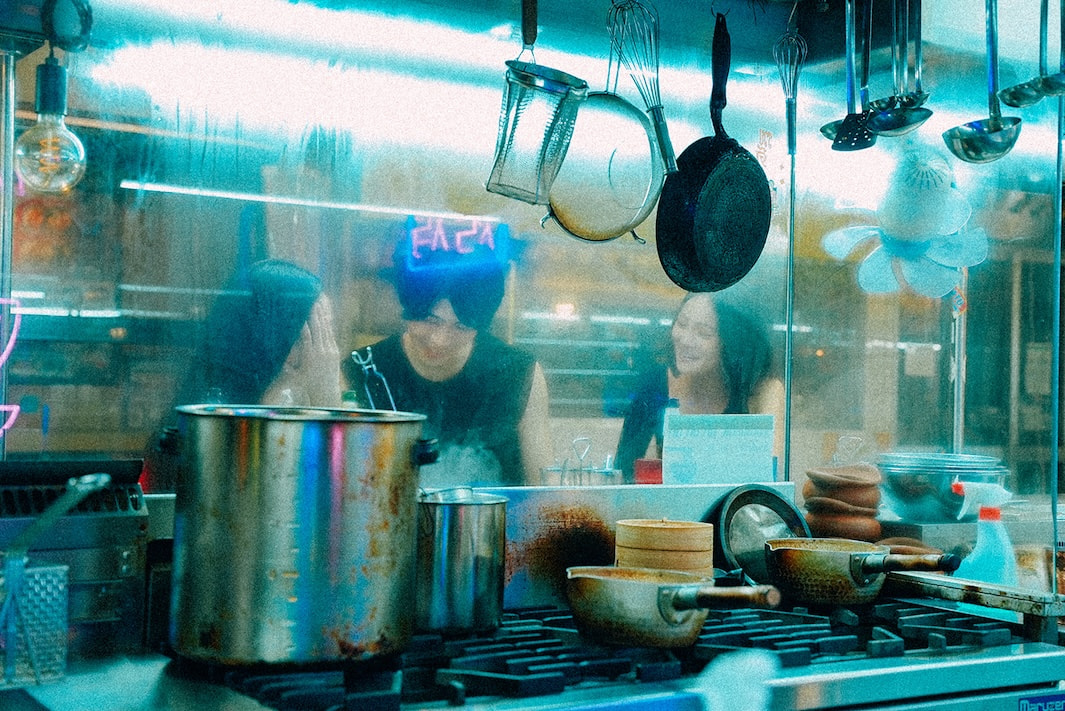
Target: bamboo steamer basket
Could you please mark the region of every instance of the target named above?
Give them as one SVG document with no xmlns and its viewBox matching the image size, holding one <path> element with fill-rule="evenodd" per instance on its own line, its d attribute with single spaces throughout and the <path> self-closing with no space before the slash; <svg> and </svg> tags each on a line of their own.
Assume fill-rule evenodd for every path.
<svg viewBox="0 0 1065 711">
<path fill-rule="evenodd" d="M 616 522 L 615 564 L 619 566 L 681 571 L 709 576 L 713 576 L 713 525 L 708 523 L 662 519 L 627 519 Z"/>
</svg>

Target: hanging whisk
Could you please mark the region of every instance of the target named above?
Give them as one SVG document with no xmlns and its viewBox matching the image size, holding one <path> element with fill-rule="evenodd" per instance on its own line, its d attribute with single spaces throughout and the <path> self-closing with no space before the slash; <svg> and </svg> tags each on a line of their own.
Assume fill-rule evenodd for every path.
<svg viewBox="0 0 1065 711">
<path fill-rule="evenodd" d="M 637 0 L 613 0 L 608 18 L 611 30 L 611 42 L 613 51 L 619 58 L 629 72 L 647 108 L 647 112 L 651 119 L 668 174 L 678 171 L 674 152 L 669 136 L 659 89 L 659 30 L 657 13 L 654 7 Z"/>
<path fill-rule="evenodd" d="M 777 40 L 773 47 L 773 55 L 778 67 L 786 103 L 786 115 L 789 155 L 794 155 L 796 139 L 796 97 L 800 73 L 808 52 L 807 44 L 794 27 L 789 26 L 785 33 Z"/>
<path fill-rule="evenodd" d="M 788 192 L 788 243 L 786 304 L 785 365 L 785 397 L 790 401 L 793 382 L 792 366 L 794 343 L 794 331 L 791 326 L 794 316 L 795 229 L 796 199 L 795 183 L 796 175 L 796 98 L 800 74 L 808 52 L 807 44 L 792 23 L 799 0 L 795 0 L 785 33 L 774 44 L 772 51 L 777 64 L 785 97 L 788 150 L 790 161 Z M 790 465 L 791 420 L 789 411 L 784 413 L 784 472 L 787 479 Z"/>
</svg>

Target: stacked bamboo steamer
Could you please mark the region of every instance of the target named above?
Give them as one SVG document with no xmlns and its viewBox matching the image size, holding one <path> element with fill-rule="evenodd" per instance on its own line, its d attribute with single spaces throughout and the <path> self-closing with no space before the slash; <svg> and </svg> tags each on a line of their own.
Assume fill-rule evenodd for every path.
<svg viewBox="0 0 1065 711">
<path fill-rule="evenodd" d="M 699 522 L 663 519 L 629 519 L 616 521 L 615 565 L 625 567 L 634 567 L 681 571 L 713 578 L 713 524 Z"/>
</svg>

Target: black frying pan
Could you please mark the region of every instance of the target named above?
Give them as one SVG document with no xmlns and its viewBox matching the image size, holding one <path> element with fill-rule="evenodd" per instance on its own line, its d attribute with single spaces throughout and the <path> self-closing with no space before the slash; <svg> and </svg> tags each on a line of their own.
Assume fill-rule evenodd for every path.
<svg viewBox="0 0 1065 711">
<path fill-rule="evenodd" d="M 722 125 L 722 113 L 726 103 L 726 85 L 731 59 L 731 42 L 724 15 L 717 13 L 712 45 L 712 90 L 710 110 L 715 135 L 697 140 L 677 158 L 678 172 L 667 175 L 659 201 L 656 221 L 657 247 L 663 269 L 672 281 L 686 290 L 700 292 L 721 290 L 737 282 L 747 274 L 757 261 L 765 245 L 772 214 L 771 197 L 767 178 L 757 159 L 726 133 Z"/>
</svg>

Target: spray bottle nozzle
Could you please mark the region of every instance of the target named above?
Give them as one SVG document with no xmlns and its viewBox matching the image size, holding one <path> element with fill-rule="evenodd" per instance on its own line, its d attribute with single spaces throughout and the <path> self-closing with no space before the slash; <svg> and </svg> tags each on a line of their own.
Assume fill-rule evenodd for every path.
<svg viewBox="0 0 1065 711">
<path fill-rule="evenodd" d="M 1012 494 L 999 484 L 980 482 L 964 482 L 957 480 L 951 483 L 951 492 L 956 495 L 962 496 L 962 503 L 957 515 L 957 520 L 962 520 L 971 514 L 978 512 L 985 507 L 1000 507 L 1012 498 Z"/>
</svg>

